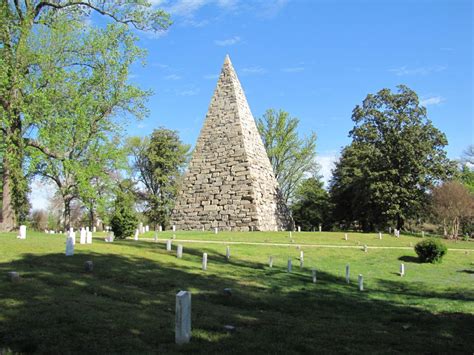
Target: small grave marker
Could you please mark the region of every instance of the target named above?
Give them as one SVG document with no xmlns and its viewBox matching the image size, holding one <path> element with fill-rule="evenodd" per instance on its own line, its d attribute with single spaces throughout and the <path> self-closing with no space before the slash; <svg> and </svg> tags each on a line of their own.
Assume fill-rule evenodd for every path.
<svg viewBox="0 0 474 355">
<path fill-rule="evenodd" d="M 139 231 L 140 230 L 136 229 L 134 235 L 134 240 L 137 241 L 139 240 L 138 235 L 139 237 Z"/>
<path fill-rule="evenodd" d="M 405 275 L 405 266 L 402 262 L 400 265 L 400 276 L 404 277 L 403 276 Z"/>
<path fill-rule="evenodd" d="M 181 345 L 189 342 L 191 337 L 191 293 L 187 291 L 179 291 L 176 296 L 176 303 L 175 326 L 175 343 Z"/>
<path fill-rule="evenodd" d="M 290 274 L 292 271 L 292 259 L 290 258 L 289 257 L 287 266 L 287 270 Z"/>
<path fill-rule="evenodd" d="M 218 234 L 218 227 L 215 227 L 214 230 L 214 234 Z"/>
<path fill-rule="evenodd" d="M 74 232 L 71 233 L 70 232 L 66 240 L 66 250 L 65 252 L 66 256 L 72 256 L 74 253 Z"/>
<path fill-rule="evenodd" d="M 368 249 L 367 245 L 364 245 L 363 249 L 365 253 L 366 252 L 367 254 Z"/>
<path fill-rule="evenodd" d="M 84 228 L 81 228 L 80 233 L 80 244 L 85 244 L 86 242 L 86 232 Z"/>
<path fill-rule="evenodd" d="M 298 232 L 301 232 L 301 228 L 302 227 L 298 226 Z"/>
<path fill-rule="evenodd" d="M 304 264 L 304 253 L 301 249 L 300 254 L 300 268 L 303 268 Z"/>
<path fill-rule="evenodd" d="M 183 251 L 183 247 L 182 245 L 178 245 L 177 248 L 177 258 L 181 259 L 182 257 Z"/>
<path fill-rule="evenodd" d="M 319 232 L 323 231 L 322 230 L 322 226 L 320 223 L 319 228 Z"/>
<path fill-rule="evenodd" d="M 228 262 L 230 259 L 230 248 L 228 245 L 226 248 L 226 258 Z"/>
<path fill-rule="evenodd" d="M 93 262 L 91 261 L 86 261 L 84 265 L 85 271 L 88 272 L 93 272 Z"/>
<path fill-rule="evenodd" d="M 382 234 L 383 233 L 379 232 L 379 240 L 382 240 Z"/>
<path fill-rule="evenodd" d="M 347 263 L 345 271 L 346 277 L 346 283 L 348 283 L 349 285 L 350 281 L 350 265 L 348 264 Z"/>
<path fill-rule="evenodd" d="M 26 227 L 25 225 L 21 225 L 19 229 L 19 236 L 16 238 L 21 239 L 26 239 Z"/>
<path fill-rule="evenodd" d="M 162 225 L 160 225 L 159 228 L 159 232 L 162 232 L 163 230 Z"/>
<path fill-rule="evenodd" d="M 203 271 L 207 270 L 207 253 L 203 253 L 202 264 L 202 270 L 205 270 Z"/>
<path fill-rule="evenodd" d="M 88 244 L 92 244 L 92 233 L 91 231 L 87 231 L 86 234 L 86 243 Z"/>
<path fill-rule="evenodd" d="M 361 274 L 359 274 L 358 279 L 358 285 L 359 291 L 363 291 L 364 289 L 363 279 L 363 275 Z"/>
<path fill-rule="evenodd" d="M 269 259 L 269 267 L 272 268 L 273 266 L 273 256 L 270 256 Z"/>
<path fill-rule="evenodd" d="M 20 281 L 21 278 L 19 273 L 14 271 L 11 271 L 7 273 L 8 277 L 11 282 L 16 282 Z"/>
<path fill-rule="evenodd" d="M 171 251 L 172 243 L 172 241 L 171 240 L 167 240 L 166 245 L 166 249 L 167 251 Z"/>
<path fill-rule="evenodd" d="M 312 269 L 312 282 L 315 283 L 317 282 L 317 274 L 316 269 Z"/>
<path fill-rule="evenodd" d="M 173 225 L 172 227 L 172 231 L 175 232 L 176 232 L 176 225 Z"/>
<path fill-rule="evenodd" d="M 347 242 L 348 238 L 348 234 L 346 232 L 344 235 L 344 238 Z"/>
</svg>

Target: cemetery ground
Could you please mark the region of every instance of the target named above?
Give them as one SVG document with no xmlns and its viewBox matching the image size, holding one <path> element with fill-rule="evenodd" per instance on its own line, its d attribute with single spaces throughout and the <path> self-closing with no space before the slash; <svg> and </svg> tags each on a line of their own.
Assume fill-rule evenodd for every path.
<svg viewBox="0 0 474 355">
<path fill-rule="evenodd" d="M 18 240 L 15 233 L 0 233 L 0 351 L 54 353 L 168 353 L 181 352 L 204 353 L 311 353 L 334 352 L 369 353 L 473 353 L 474 346 L 474 242 L 445 242 L 450 250 L 441 264 L 420 264 L 412 247 L 421 238 L 402 235 L 399 239 L 384 233 L 382 241 L 377 234 L 348 233 L 348 241 L 344 240 L 344 233 L 292 233 L 292 242 L 288 232 L 252 232 L 246 233 L 176 232 L 171 253 L 165 250 L 165 241 L 172 238 L 173 232 L 161 232 L 156 243 L 152 232 L 141 235 L 139 242 L 130 239 L 104 243 L 105 234 L 95 233 L 92 245 L 75 244 L 75 256 L 65 257 L 65 235 L 28 232 L 27 240 Z M 190 343 L 179 346 L 174 342 L 175 296 L 180 289 L 192 292 L 192 337 Z M 21 279 L 14 283 L 7 278 L 8 271 L 19 271 Z M 360 273 L 364 278 L 364 291 L 358 291 L 357 278 Z M 85 272 L 84 262 L 93 260 L 93 273 Z M 201 269 L 202 255 L 208 253 L 207 271 Z M 350 263 L 350 284 L 345 281 L 345 265 Z M 183 245 L 183 259 L 176 258 L 177 244 Z M 398 275 L 401 262 L 405 265 L 406 276 Z M 317 282 L 313 284 L 311 272 L 314 267 L 317 271 Z M 293 271 L 287 272 L 288 257 L 292 259 Z M 300 268 L 300 250 L 304 251 L 304 266 Z M 226 260 L 226 246 L 230 246 L 230 259 Z M 273 268 L 268 265 L 269 256 L 273 256 Z"/>
</svg>

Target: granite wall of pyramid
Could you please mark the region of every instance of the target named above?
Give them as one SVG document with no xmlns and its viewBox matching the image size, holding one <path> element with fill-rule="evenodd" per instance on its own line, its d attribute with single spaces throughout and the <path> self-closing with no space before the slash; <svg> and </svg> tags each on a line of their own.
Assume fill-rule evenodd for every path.
<svg viewBox="0 0 474 355">
<path fill-rule="evenodd" d="M 292 222 L 288 209 L 282 201 L 271 165 L 243 91 L 228 55 L 225 61 L 190 163 L 179 192 L 171 220 L 178 230 L 201 230 L 204 226 L 206 230 L 217 227 L 221 230 L 246 231 L 251 230 L 270 231 L 291 228 Z"/>
</svg>

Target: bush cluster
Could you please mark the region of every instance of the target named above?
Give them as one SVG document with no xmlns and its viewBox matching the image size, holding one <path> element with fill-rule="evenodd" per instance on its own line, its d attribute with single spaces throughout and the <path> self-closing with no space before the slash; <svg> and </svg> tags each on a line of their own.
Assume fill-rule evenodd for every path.
<svg viewBox="0 0 474 355">
<path fill-rule="evenodd" d="M 138 222 L 137 218 L 133 212 L 126 209 L 121 209 L 123 210 L 116 211 L 113 216 L 111 220 L 111 227 L 115 238 L 120 239 L 124 239 L 128 237 L 132 237 L 136 228 Z"/>
<path fill-rule="evenodd" d="M 443 257 L 447 252 L 447 247 L 439 240 L 434 238 L 431 238 L 418 242 L 415 247 L 415 251 L 417 254 L 421 262 L 440 263 Z"/>
</svg>

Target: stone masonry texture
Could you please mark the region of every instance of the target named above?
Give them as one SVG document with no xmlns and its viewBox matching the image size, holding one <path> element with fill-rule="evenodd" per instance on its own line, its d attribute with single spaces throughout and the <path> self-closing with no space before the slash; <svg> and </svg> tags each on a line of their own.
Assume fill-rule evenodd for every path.
<svg viewBox="0 0 474 355">
<path fill-rule="evenodd" d="M 177 197 L 171 220 L 178 230 L 200 230 L 204 227 L 207 230 L 217 227 L 221 230 L 244 231 L 254 230 L 271 231 L 292 228 L 292 220 L 287 206 L 283 203 L 271 165 L 242 88 L 230 60 L 227 55 L 190 163 Z"/>
</svg>

